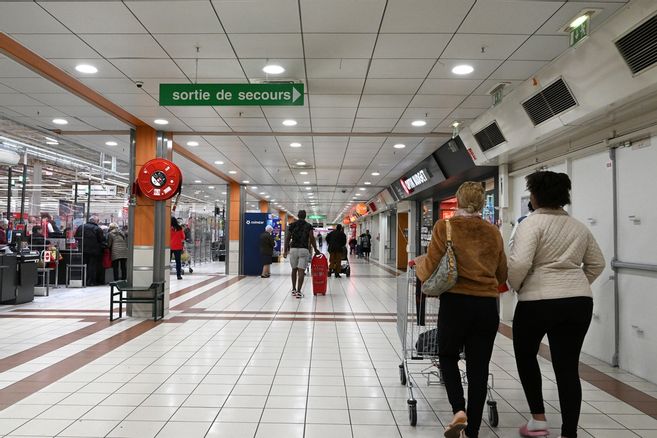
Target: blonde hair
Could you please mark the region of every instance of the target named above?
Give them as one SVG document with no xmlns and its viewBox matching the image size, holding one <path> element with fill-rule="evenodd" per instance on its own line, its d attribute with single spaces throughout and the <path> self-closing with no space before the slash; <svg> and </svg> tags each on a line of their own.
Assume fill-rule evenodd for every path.
<svg viewBox="0 0 657 438">
<path fill-rule="evenodd" d="M 118 228 L 118 224 L 117 224 L 113 222 L 109 224 L 109 230 L 117 229 Z"/>
<path fill-rule="evenodd" d="M 478 182 L 468 181 L 460 185 L 456 193 L 457 202 L 459 207 L 469 213 L 473 213 L 480 212 L 483 208 L 485 200 L 485 192 L 482 184 Z"/>
</svg>

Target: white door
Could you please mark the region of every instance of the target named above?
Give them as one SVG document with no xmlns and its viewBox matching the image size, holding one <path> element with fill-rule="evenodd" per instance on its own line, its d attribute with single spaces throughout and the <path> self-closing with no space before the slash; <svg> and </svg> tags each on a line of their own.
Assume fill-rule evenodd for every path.
<svg viewBox="0 0 657 438">
<path fill-rule="evenodd" d="M 592 289 L 594 297 L 594 310 L 593 319 L 583 347 L 584 352 L 607 362 L 611 362 L 615 351 L 615 340 L 614 287 L 610 263 L 613 256 L 613 197 L 612 183 L 613 171 L 607 150 L 606 151 L 590 156 L 573 160 L 571 170 L 572 192 L 571 215 L 588 226 L 604 253 L 607 266 L 602 274 L 592 285 Z"/>
<path fill-rule="evenodd" d="M 648 141 L 639 147 L 635 146 L 617 149 L 618 201 L 618 257 L 619 261 L 657 265 L 657 172 L 657 138 L 652 137 L 652 142 Z M 657 320 L 654 313 L 657 308 L 657 273 L 624 269 L 619 271 L 620 311 L 620 367 L 653 382 L 657 382 L 657 368 L 654 361 L 657 356 Z"/>
</svg>

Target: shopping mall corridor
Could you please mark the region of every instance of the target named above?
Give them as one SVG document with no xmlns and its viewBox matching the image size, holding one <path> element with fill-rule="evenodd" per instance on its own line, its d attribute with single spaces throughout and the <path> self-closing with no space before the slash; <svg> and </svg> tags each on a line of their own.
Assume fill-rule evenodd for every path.
<svg viewBox="0 0 657 438">
<path fill-rule="evenodd" d="M 2 308 L 0 318 L 0 436 L 71 437 L 231 437 L 340 438 L 437 437 L 451 414 L 442 385 L 427 386 L 425 379 L 417 378 L 418 427 L 408 426 L 407 389 L 399 384 L 401 353 L 396 327 L 397 274 L 390 268 L 353 259 L 351 278 L 330 279 L 327 296 L 312 297 L 310 282 L 305 287 L 305 297 L 297 300 L 290 295 L 288 264 L 274 264 L 271 279 L 218 275 L 212 263 L 172 285 L 171 310 L 164 322 L 126 318 L 110 324 L 107 317 L 108 288 L 55 289 L 49 298 L 39 298 L 27 305 Z M 585 379 L 581 437 L 657 437 L 657 386 L 588 358 L 582 358 Z M 481 437 L 518 437 L 517 428 L 529 414 L 517 376 L 508 327 L 503 325 L 497 339 L 491 368 L 500 417 L 498 428 L 483 427 Z M 554 437 L 559 426 L 557 394 L 549 361 L 540 359 L 546 380 L 544 389 Z M 621 400 L 625 399 L 651 416 Z"/>
</svg>

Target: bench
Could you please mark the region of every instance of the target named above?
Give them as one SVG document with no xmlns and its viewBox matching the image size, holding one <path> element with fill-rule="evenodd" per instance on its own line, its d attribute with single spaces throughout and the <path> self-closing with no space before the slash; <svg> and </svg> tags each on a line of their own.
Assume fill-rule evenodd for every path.
<svg viewBox="0 0 657 438">
<path fill-rule="evenodd" d="M 110 321 L 114 321 L 114 304 L 119 304 L 119 315 L 118 319 L 122 318 L 123 304 L 134 303 L 145 303 L 152 304 L 152 315 L 155 322 L 158 318 L 158 302 L 161 303 L 159 315 L 159 319 L 164 317 L 164 292 L 165 286 L 164 282 L 155 282 L 147 287 L 135 287 L 129 286 L 125 280 L 120 281 L 115 281 L 110 283 Z"/>
</svg>

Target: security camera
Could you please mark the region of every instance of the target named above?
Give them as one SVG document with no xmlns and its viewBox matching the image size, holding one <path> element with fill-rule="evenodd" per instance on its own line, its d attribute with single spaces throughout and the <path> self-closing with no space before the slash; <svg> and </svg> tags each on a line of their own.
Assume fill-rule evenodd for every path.
<svg viewBox="0 0 657 438">
<path fill-rule="evenodd" d="M 138 88 L 142 88 L 144 83 L 142 82 L 144 81 L 136 81 L 135 83 L 137 87 Z"/>
</svg>

